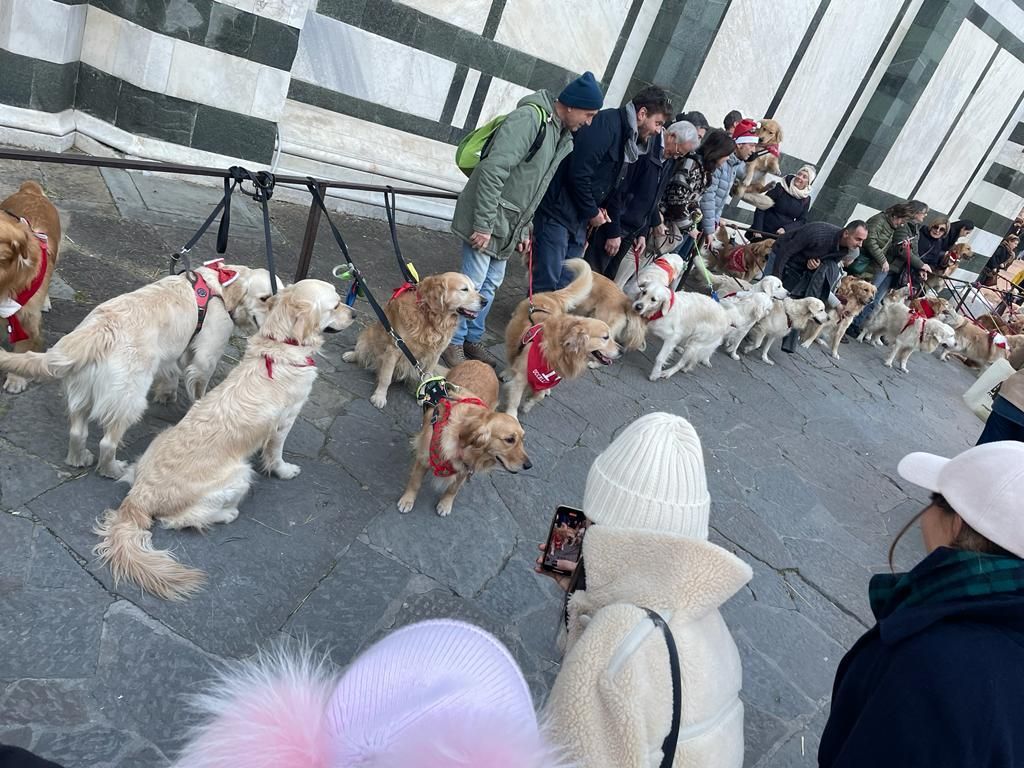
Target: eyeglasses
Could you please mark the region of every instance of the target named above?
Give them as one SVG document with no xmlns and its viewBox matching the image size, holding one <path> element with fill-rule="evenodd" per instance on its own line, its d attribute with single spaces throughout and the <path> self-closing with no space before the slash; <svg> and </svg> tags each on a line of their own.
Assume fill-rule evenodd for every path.
<svg viewBox="0 0 1024 768">
<path fill-rule="evenodd" d="M 943 232 L 943 233 L 947 231 L 946 227 L 940 225 L 936 225 L 931 227 L 931 231 Z"/>
</svg>

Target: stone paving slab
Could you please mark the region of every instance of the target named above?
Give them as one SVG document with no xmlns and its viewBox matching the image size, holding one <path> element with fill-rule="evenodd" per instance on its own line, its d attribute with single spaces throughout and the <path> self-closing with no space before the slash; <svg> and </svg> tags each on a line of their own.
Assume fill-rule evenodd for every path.
<svg viewBox="0 0 1024 768">
<path fill-rule="evenodd" d="M 919 447 L 952 454 L 973 443 L 982 426 L 959 399 L 974 377 L 964 367 L 915 354 L 907 376 L 883 368 L 881 350 L 855 344 L 841 346 L 842 361 L 833 360 L 820 348 L 773 354 L 777 366 L 717 355 L 711 368 L 657 382 L 646 380 L 658 345 L 562 386 L 523 419 L 534 470 L 514 476 L 502 472 L 475 478 L 461 491 L 449 519 L 434 515 L 437 491 L 425 483 L 414 511 L 402 516 L 396 508 L 409 467 L 409 438 L 420 428 L 421 415 L 404 387 L 393 386 L 384 412 L 368 404 L 373 375 L 340 361 L 359 329 L 353 326 L 325 346 L 318 382 L 284 450 L 304 471 L 293 481 L 259 478 L 235 522 L 201 534 L 155 530 L 155 542 L 209 573 L 208 589 L 184 604 L 167 604 L 113 581 L 91 558 L 93 520 L 122 499 L 126 488 L 87 471 L 64 466 L 67 426 L 59 384 L 36 384 L 19 396 L 0 395 L 0 668 L 0 741 L 23 745 L 70 766 L 166 766 L 185 718 L 184 701 L 218 664 L 290 637 L 320 643 L 339 665 L 397 626 L 429 617 L 454 616 L 477 622 L 507 642 L 541 703 L 557 671 L 562 596 L 553 583 L 532 573 L 532 559 L 557 504 L 580 504 L 589 464 L 625 424 L 654 409 L 680 414 L 693 421 L 704 442 L 712 498 L 711 539 L 751 563 L 755 577 L 723 610 L 744 660 L 747 766 L 813 766 L 837 662 L 872 620 L 866 601 L 868 576 L 885 568 L 889 541 L 926 498 L 896 476 L 900 456 Z M 101 173 L 93 169 L 0 162 L 0 196 L 28 177 L 40 179 L 62 212 L 66 234 L 46 326 L 49 344 L 76 325 L 96 303 L 144 284 L 165 272 L 168 254 L 181 247 L 216 201 L 216 190 L 158 177 Z M 386 223 L 337 215 L 353 256 L 382 295 L 398 281 Z M 458 268 L 459 244 L 445 233 L 400 227 L 402 248 L 424 274 Z M 272 200 L 274 243 L 282 277 L 291 277 L 304 232 L 307 208 Z M 259 210 L 241 202 L 232 222 L 230 258 L 258 267 L 264 258 Z M 491 315 L 488 342 L 500 357 L 503 323 L 525 293 L 524 269 L 514 261 Z M 124 457 L 137 458 L 155 434 L 180 418 L 188 405 L 155 405 L 125 439 Z M 340 257 L 322 222 L 310 275 L 326 279 Z M 922 550 L 912 534 L 896 550 L 897 567 L 913 565 Z M 245 343 L 235 339 L 215 377 L 224 377 Z M 213 231 L 196 248 L 195 259 L 214 256 Z M 361 302 L 359 324 L 373 321 Z"/>
</svg>

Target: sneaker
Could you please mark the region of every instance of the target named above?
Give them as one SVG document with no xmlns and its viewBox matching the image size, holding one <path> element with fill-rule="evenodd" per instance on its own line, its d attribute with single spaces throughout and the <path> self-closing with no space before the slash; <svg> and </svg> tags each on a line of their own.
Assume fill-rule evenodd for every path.
<svg viewBox="0 0 1024 768">
<path fill-rule="evenodd" d="M 498 368 L 502 365 L 501 361 L 492 354 L 483 344 L 466 341 L 463 346 L 464 359 L 476 360 L 484 363 L 494 368 Z"/>
<path fill-rule="evenodd" d="M 461 363 L 465 362 L 467 358 L 462 345 L 450 344 L 441 355 L 441 361 L 446 367 L 451 368 Z"/>
</svg>

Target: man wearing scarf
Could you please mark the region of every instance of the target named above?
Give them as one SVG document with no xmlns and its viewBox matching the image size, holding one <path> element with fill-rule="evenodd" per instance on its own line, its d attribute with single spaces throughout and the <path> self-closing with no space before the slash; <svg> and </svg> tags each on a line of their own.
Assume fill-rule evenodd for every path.
<svg viewBox="0 0 1024 768">
<path fill-rule="evenodd" d="M 661 145 L 655 138 L 674 111 L 664 89 L 653 86 L 641 90 L 624 108 L 600 110 L 590 126 L 581 128 L 575 135 L 573 152 L 563 161 L 551 182 L 534 218 L 533 227 L 533 288 L 535 292 L 556 290 L 568 284 L 572 277 L 564 267 L 565 259 L 582 256 L 590 228 L 599 228 L 610 220 L 606 209 L 610 197 L 622 181 L 628 166 L 650 150 L 658 151 Z"/>
</svg>

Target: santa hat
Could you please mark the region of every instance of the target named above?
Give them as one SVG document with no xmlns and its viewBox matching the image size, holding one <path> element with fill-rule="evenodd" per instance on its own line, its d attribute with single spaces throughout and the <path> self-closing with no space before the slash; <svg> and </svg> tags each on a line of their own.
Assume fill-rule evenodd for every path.
<svg viewBox="0 0 1024 768">
<path fill-rule="evenodd" d="M 757 133 L 758 129 L 758 123 L 751 119 L 747 118 L 741 120 L 734 125 L 732 132 L 732 137 L 736 144 L 756 143 L 760 140 Z"/>
</svg>

